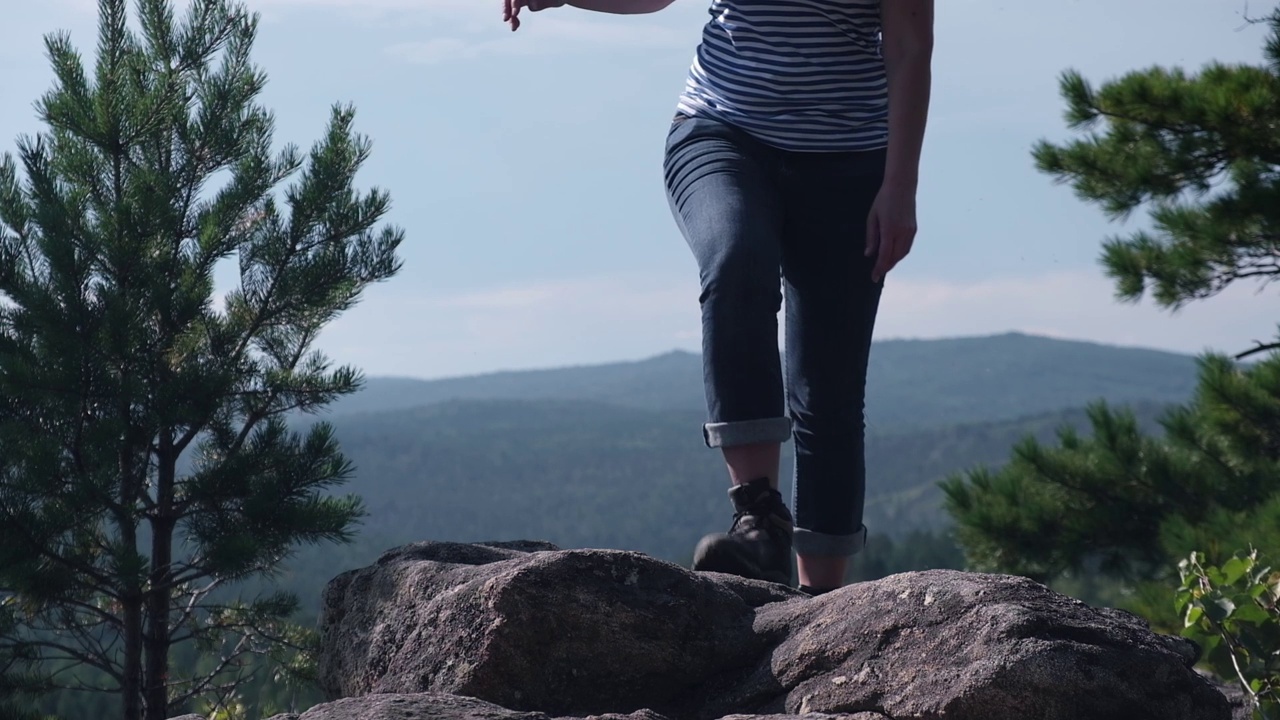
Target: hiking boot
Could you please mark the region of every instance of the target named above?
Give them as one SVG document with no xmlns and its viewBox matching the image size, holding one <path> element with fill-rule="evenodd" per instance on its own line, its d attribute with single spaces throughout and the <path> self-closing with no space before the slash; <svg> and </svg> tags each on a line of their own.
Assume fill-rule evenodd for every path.
<svg viewBox="0 0 1280 720">
<path fill-rule="evenodd" d="M 761 478 L 729 489 L 729 496 L 736 510 L 732 526 L 728 532 L 708 535 L 701 540 L 695 551 L 692 569 L 696 571 L 710 571 L 790 585 L 792 574 L 792 551 L 793 519 L 779 492 L 771 487 L 768 478 Z"/>
</svg>

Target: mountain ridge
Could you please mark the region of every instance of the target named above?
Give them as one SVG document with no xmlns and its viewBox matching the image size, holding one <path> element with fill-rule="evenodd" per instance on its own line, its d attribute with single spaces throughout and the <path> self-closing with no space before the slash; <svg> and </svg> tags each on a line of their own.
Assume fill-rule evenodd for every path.
<svg viewBox="0 0 1280 720">
<path fill-rule="evenodd" d="M 1102 397 L 1114 402 L 1180 402 L 1190 396 L 1196 382 L 1196 357 L 1158 350 L 1050 338 L 1020 333 L 1005 334 L 933 340 L 905 339 L 878 341 L 873 350 L 868 375 L 866 415 L 869 429 L 889 430 L 940 427 L 964 422 L 1009 420 L 1084 405 Z M 325 415 L 335 416 L 417 407 L 454 399 L 580 399 L 648 409 L 705 411 L 701 355 L 675 349 L 641 360 L 526 370 L 511 370 L 431 380 L 397 377 L 368 377 L 363 391 L 337 401 Z"/>
</svg>

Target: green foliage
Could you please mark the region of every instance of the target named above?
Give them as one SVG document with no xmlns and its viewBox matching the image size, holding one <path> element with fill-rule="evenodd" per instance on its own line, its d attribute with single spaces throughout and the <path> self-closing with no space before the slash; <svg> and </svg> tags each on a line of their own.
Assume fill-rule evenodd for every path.
<svg viewBox="0 0 1280 720">
<path fill-rule="evenodd" d="M 1248 552 L 1239 552 L 1219 566 L 1208 563 L 1203 553 L 1193 552 L 1178 564 L 1181 583 L 1176 595 L 1175 609 L 1183 619 L 1183 635 L 1196 641 L 1202 646 L 1207 664 L 1220 677 L 1237 679 L 1264 718 L 1280 715 L 1280 572 L 1263 564 L 1264 559 L 1256 549 Z"/>
<path fill-rule="evenodd" d="M 369 141 L 353 133 L 353 110 L 335 106 L 325 136 L 305 155 L 292 145 L 273 152 L 273 118 L 255 101 L 267 78 L 249 59 L 258 19 L 229 0 L 196 0 L 180 19 L 169 0 L 139 0 L 133 25 L 124 0 L 101 0 L 97 60 L 88 68 L 65 33 L 46 39 L 57 83 L 36 105 L 47 130 L 0 160 L 0 589 L 14 596 L 20 626 L 12 633 L 51 666 L 86 665 L 96 669 L 104 690 L 120 694 L 123 720 L 166 718 L 169 711 L 243 676 L 249 657 L 285 646 L 305 653 L 288 624 L 297 598 L 276 595 L 240 601 L 235 583 L 272 570 L 299 545 L 349 541 L 363 509 L 358 499 L 331 495 L 354 471 L 323 422 L 299 435 L 284 422 L 288 413 L 314 411 L 361 386 L 356 369 L 334 366 L 312 346 L 323 326 L 356 303 L 365 287 L 397 273 L 400 230 L 378 227 L 390 204 L 385 191 L 357 192 L 353 178 L 369 154 Z M 170 649 L 185 642 L 218 654 L 218 662 L 198 674 L 169 664 Z M 214 296 L 213 269 L 225 261 L 238 261 L 240 284 L 220 299 Z"/>
<path fill-rule="evenodd" d="M 1280 274 L 1280 141 L 1274 125 L 1280 114 L 1280 8 L 1271 15 L 1266 66 L 1210 64 L 1196 74 L 1158 67 L 1132 72 L 1097 89 L 1076 71 L 1064 73 L 1060 89 L 1068 105 L 1067 120 L 1072 128 L 1089 131 L 1085 137 L 1059 146 L 1041 141 L 1033 150 L 1037 168 L 1072 186 L 1082 199 L 1098 204 L 1111 217 L 1124 217 L 1146 204 L 1154 228 L 1107 240 L 1103 260 L 1121 298 L 1137 300 L 1149 289 L 1162 306 L 1177 308 L 1190 301 L 1214 295 L 1233 282 L 1246 278 L 1271 279 Z"/>
<path fill-rule="evenodd" d="M 181 709 L 174 709 L 174 713 L 195 713 L 207 716 L 239 707 L 243 709 L 243 720 L 261 720 L 280 713 L 300 713 L 325 700 L 319 688 L 309 682 L 296 682 L 280 676 L 280 666 L 268 656 L 252 655 L 245 658 L 241 672 Z M 61 720 L 101 720 L 106 699 L 103 693 L 62 689 L 43 696 L 34 705 L 45 716 Z M 171 654 L 171 663 L 176 667 L 191 668 L 192 674 L 203 674 L 213 669 L 219 660 L 218 656 L 199 651 L 192 643 L 175 646 Z M 82 683 L 90 687 L 102 686 L 106 681 L 99 671 L 84 665 L 69 670 L 60 678 L 66 686 Z M 314 619 L 299 617 L 297 625 L 314 626 Z"/>
<path fill-rule="evenodd" d="M 1089 436 L 1067 427 L 1050 443 L 1030 437 L 1015 446 L 1008 463 L 998 469 L 977 469 L 953 475 L 941 486 L 967 558 L 974 568 L 1017 573 L 1057 584 L 1097 585 L 1112 602 L 1133 607 L 1162 630 L 1180 629 L 1184 624 L 1168 602 L 1174 562 L 1198 550 L 1210 565 L 1231 564 L 1238 548 L 1280 549 L 1280 353 L 1271 353 L 1253 365 L 1239 364 L 1243 357 L 1280 348 L 1277 344 L 1254 348 L 1233 358 L 1214 353 L 1201 358 L 1195 396 L 1159 418 L 1160 434 L 1145 433 L 1131 412 L 1100 401 L 1091 406 Z M 1280 271 L 1280 138 L 1274 131 L 1280 112 L 1280 11 L 1269 17 L 1268 66 L 1210 64 L 1197 75 L 1162 67 L 1133 72 L 1097 88 L 1072 71 L 1061 80 L 1069 124 L 1086 136 L 1060 146 L 1041 141 L 1033 151 L 1037 166 L 1116 219 L 1146 207 L 1153 228 L 1106 242 L 1102 260 L 1122 299 L 1137 300 L 1149 289 L 1160 304 L 1175 309 L 1243 279 L 1274 280 Z"/>
<path fill-rule="evenodd" d="M 1030 438 L 1015 447 L 1009 463 L 999 470 L 978 469 L 953 476 L 943 483 L 946 510 L 956 519 L 958 535 L 974 568 L 1020 573 L 1044 581 L 1089 570 L 1132 583 L 1168 579 L 1170 563 L 1197 548 L 1205 548 L 1216 563 L 1243 546 L 1280 547 L 1280 444 L 1271 443 L 1280 431 L 1280 356 L 1273 355 L 1250 367 L 1238 367 L 1227 358 L 1211 357 L 1202 362 L 1201 385 L 1192 401 L 1167 413 L 1161 420 L 1164 437 L 1145 435 L 1130 412 L 1098 404 L 1090 412 L 1092 435 L 1086 438 L 1072 428 L 1059 432 L 1056 448 Z"/>
</svg>

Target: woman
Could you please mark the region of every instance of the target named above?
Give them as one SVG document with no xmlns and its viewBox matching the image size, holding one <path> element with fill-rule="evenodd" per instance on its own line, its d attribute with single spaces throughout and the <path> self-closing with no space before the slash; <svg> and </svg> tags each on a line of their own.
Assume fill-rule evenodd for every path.
<svg viewBox="0 0 1280 720">
<path fill-rule="evenodd" d="M 728 532 L 706 536 L 695 551 L 694 568 L 791 584 L 793 548 L 800 589 L 814 595 L 842 586 L 849 558 L 865 544 L 864 387 L 874 322 L 885 275 L 909 253 L 916 233 L 915 195 L 931 85 L 934 0 L 711 0 L 710 14 L 666 143 L 665 177 L 673 214 L 700 267 L 704 374 L 709 416 L 703 430 L 706 445 L 722 449 L 732 484 L 729 494 L 736 514 Z M 517 30 L 522 8 L 536 11 L 562 6 L 624 14 L 656 12 L 674 0 L 504 0 L 504 18 Z M 795 439 L 794 518 L 777 489 L 781 444 Z M 784 359 L 777 352 L 777 318 L 786 297 Z"/>
</svg>

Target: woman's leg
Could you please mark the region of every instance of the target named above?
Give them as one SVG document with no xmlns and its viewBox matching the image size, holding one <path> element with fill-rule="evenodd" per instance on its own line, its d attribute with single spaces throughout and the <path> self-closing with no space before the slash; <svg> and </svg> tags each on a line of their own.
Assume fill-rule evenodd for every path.
<svg viewBox="0 0 1280 720">
<path fill-rule="evenodd" d="M 785 413 L 781 365 L 777 348 L 778 316 L 782 301 L 780 282 L 782 216 L 778 193 L 770 171 L 770 150 L 733 127 L 701 117 L 680 121 L 669 135 L 664 170 L 669 199 L 678 225 L 690 247 L 699 268 L 703 337 L 704 382 L 710 419 L 704 427 L 704 439 L 710 447 L 727 448 L 776 443 L 789 439 L 790 429 Z"/>
<path fill-rule="evenodd" d="M 673 214 L 696 259 L 700 272 L 704 376 L 709 418 L 703 429 L 706 445 L 722 449 L 733 485 L 729 497 L 745 520 L 737 519 L 731 532 L 708 539 L 695 554 L 695 569 L 710 569 L 789 582 L 791 573 L 791 519 L 777 491 L 780 445 L 791 436 L 790 420 L 786 417 L 781 364 L 777 346 L 783 216 L 775 178 L 778 153 L 728 125 L 701 118 L 680 121 L 669 134 L 664 171 Z"/>
<path fill-rule="evenodd" d="M 870 279 L 875 258 L 865 258 L 866 220 L 882 180 L 884 152 L 788 156 L 791 181 L 786 191 L 787 221 L 783 255 L 784 288 L 786 299 L 786 354 L 787 392 L 795 438 L 795 544 L 800 584 L 821 590 L 842 586 L 849 557 L 862 549 L 866 535 L 863 517 L 865 494 L 864 410 L 866 371 L 881 287 Z"/>
<path fill-rule="evenodd" d="M 668 195 L 675 218 L 700 268 L 704 379 L 709 418 L 704 428 L 704 440 L 709 447 L 729 448 L 736 476 L 765 470 L 774 452 L 768 447 L 790 438 L 790 425 L 785 413 L 781 364 L 777 348 L 778 316 L 782 301 L 780 283 L 782 216 L 777 187 L 770 171 L 774 153 L 737 129 L 705 118 L 690 118 L 677 123 L 669 136 L 664 167 Z M 777 468 L 769 473 L 776 483 Z"/>
</svg>

